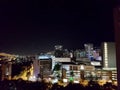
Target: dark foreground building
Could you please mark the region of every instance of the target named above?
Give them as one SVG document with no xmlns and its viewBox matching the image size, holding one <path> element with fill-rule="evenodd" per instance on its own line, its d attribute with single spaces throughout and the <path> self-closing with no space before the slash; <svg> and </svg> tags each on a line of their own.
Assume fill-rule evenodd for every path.
<svg viewBox="0 0 120 90">
<path fill-rule="evenodd" d="M 115 38 L 116 44 L 116 48 L 117 62 L 116 60 L 117 66 L 117 74 L 118 78 L 117 76 L 118 82 L 118 90 L 120 90 L 120 2 L 119 0 L 115 8 L 114 9 L 114 19 L 115 33 Z"/>
</svg>

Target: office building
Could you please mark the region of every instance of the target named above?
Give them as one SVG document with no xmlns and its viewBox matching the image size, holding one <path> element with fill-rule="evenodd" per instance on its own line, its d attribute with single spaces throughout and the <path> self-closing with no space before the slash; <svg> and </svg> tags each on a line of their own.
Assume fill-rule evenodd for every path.
<svg viewBox="0 0 120 90">
<path fill-rule="evenodd" d="M 103 44 L 102 42 L 103 56 L 103 68 L 107 68 L 105 69 L 109 68 L 107 69 L 112 68 L 116 68 L 116 56 L 115 43 L 113 42 L 104 42 Z"/>
</svg>

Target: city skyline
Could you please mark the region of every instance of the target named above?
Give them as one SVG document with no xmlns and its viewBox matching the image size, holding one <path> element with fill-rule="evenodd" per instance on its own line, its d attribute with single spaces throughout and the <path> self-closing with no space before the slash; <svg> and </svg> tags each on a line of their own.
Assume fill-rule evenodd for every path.
<svg viewBox="0 0 120 90">
<path fill-rule="evenodd" d="M 84 43 L 92 43 L 96 45 L 97 46 L 101 44 L 101 42 L 108 41 L 114 41 L 114 33 L 113 14 L 113 10 L 114 4 L 113 0 L 99 1 L 101 0 L 94 0 L 88 1 L 90 0 L 82 1 L 76 1 L 76 2 L 61 0 L 56 1 L 56 2 L 51 0 L 51 1 L 47 3 L 44 1 L 39 1 L 35 0 L 34 2 L 25 0 L 21 0 L 23 1 L 9 2 L 2 2 L 1 5 L 0 10 L 2 14 L 0 16 L 1 21 L 0 22 L 0 34 L 1 32 L 0 39 L 1 37 L 0 42 L 1 43 L 0 48 L 0 52 L 17 53 L 21 54 L 25 54 L 38 53 L 42 51 L 46 51 L 53 50 L 55 45 L 59 44 L 64 46 L 64 48 L 72 49 L 84 47 L 83 46 Z"/>
</svg>

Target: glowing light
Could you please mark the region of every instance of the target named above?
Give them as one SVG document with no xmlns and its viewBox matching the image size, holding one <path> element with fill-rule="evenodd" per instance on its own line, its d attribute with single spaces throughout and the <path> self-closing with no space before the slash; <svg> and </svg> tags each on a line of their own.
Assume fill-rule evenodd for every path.
<svg viewBox="0 0 120 90">
<path fill-rule="evenodd" d="M 37 80 L 35 76 L 30 76 L 29 81 L 33 81 L 33 82 Z"/>
<path fill-rule="evenodd" d="M 80 82 L 83 86 L 87 86 L 88 85 L 88 81 L 86 80 Z"/>
<path fill-rule="evenodd" d="M 66 83 L 69 81 L 67 79 L 63 79 L 63 82 Z"/>
<path fill-rule="evenodd" d="M 50 59 L 51 57 L 47 55 L 42 55 L 37 58 L 39 59 Z"/>
<path fill-rule="evenodd" d="M 98 84 L 102 86 L 102 85 L 106 84 L 107 81 L 105 80 L 100 80 L 99 79 Z"/>
<path fill-rule="evenodd" d="M 24 80 L 32 80 L 30 79 L 34 80 L 32 79 L 36 77 L 34 76 L 33 75 L 33 64 L 29 70 L 27 68 L 18 75 L 13 77 L 13 79 L 17 80 L 18 79 L 20 78 Z M 28 78 L 27 73 L 30 72 L 30 74 Z"/>
<path fill-rule="evenodd" d="M 112 80 L 108 80 L 109 83 L 112 83 Z"/>
<path fill-rule="evenodd" d="M 108 67 L 108 47 L 106 41 L 104 44 L 104 61 L 105 59 L 104 63 L 105 67 Z"/>
<path fill-rule="evenodd" d="M 84 66 L 82 64 L 80 67 L 81 70 L 84 70 Z"/>
<path fill-rule="evenodd" d="M 74 80 L 74 83 L 79 83 L 79 81 L 78 80 Z"/>
<path fill-rule="evenodd" d="M 102 64 L 99 62 L 93 62 L 95 61 L 91 62 L 91 65 L 100 66 Z"/>
<path fill-rule="evenodd" d="M 71 76 L 69 79 L 70 82 L 73 82 L 74 80 L 73 76 L 72 78 Z"/>
<path fill-rule="evenodd" d="M 58 82 L 58 79 L 57 78 L 52 80 L 52 84 L 54 84 Z"/>
</svg>

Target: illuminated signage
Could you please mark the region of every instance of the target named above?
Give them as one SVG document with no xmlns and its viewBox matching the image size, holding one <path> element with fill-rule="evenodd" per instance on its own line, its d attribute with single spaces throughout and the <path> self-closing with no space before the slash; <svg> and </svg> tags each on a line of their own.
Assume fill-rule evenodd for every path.
<svg viewBox="0 0 120 90">
<path fill-rule="evenodd" d="M 101 66 L 101 62 L 97 62 L 93 61 L 92 60 L 91 65 L 96 66 Z"/>
<path fill-rule="evenodd" d="M 50 59 L 51 57 L 47 55 L 42 55 L 37 58 L 39 59 Z"/>
<path fill-rule="evenodd" d="M 69 58 L 55 58 L 55 62 L 71 62 L 71 59 Z"/>
</svg>

